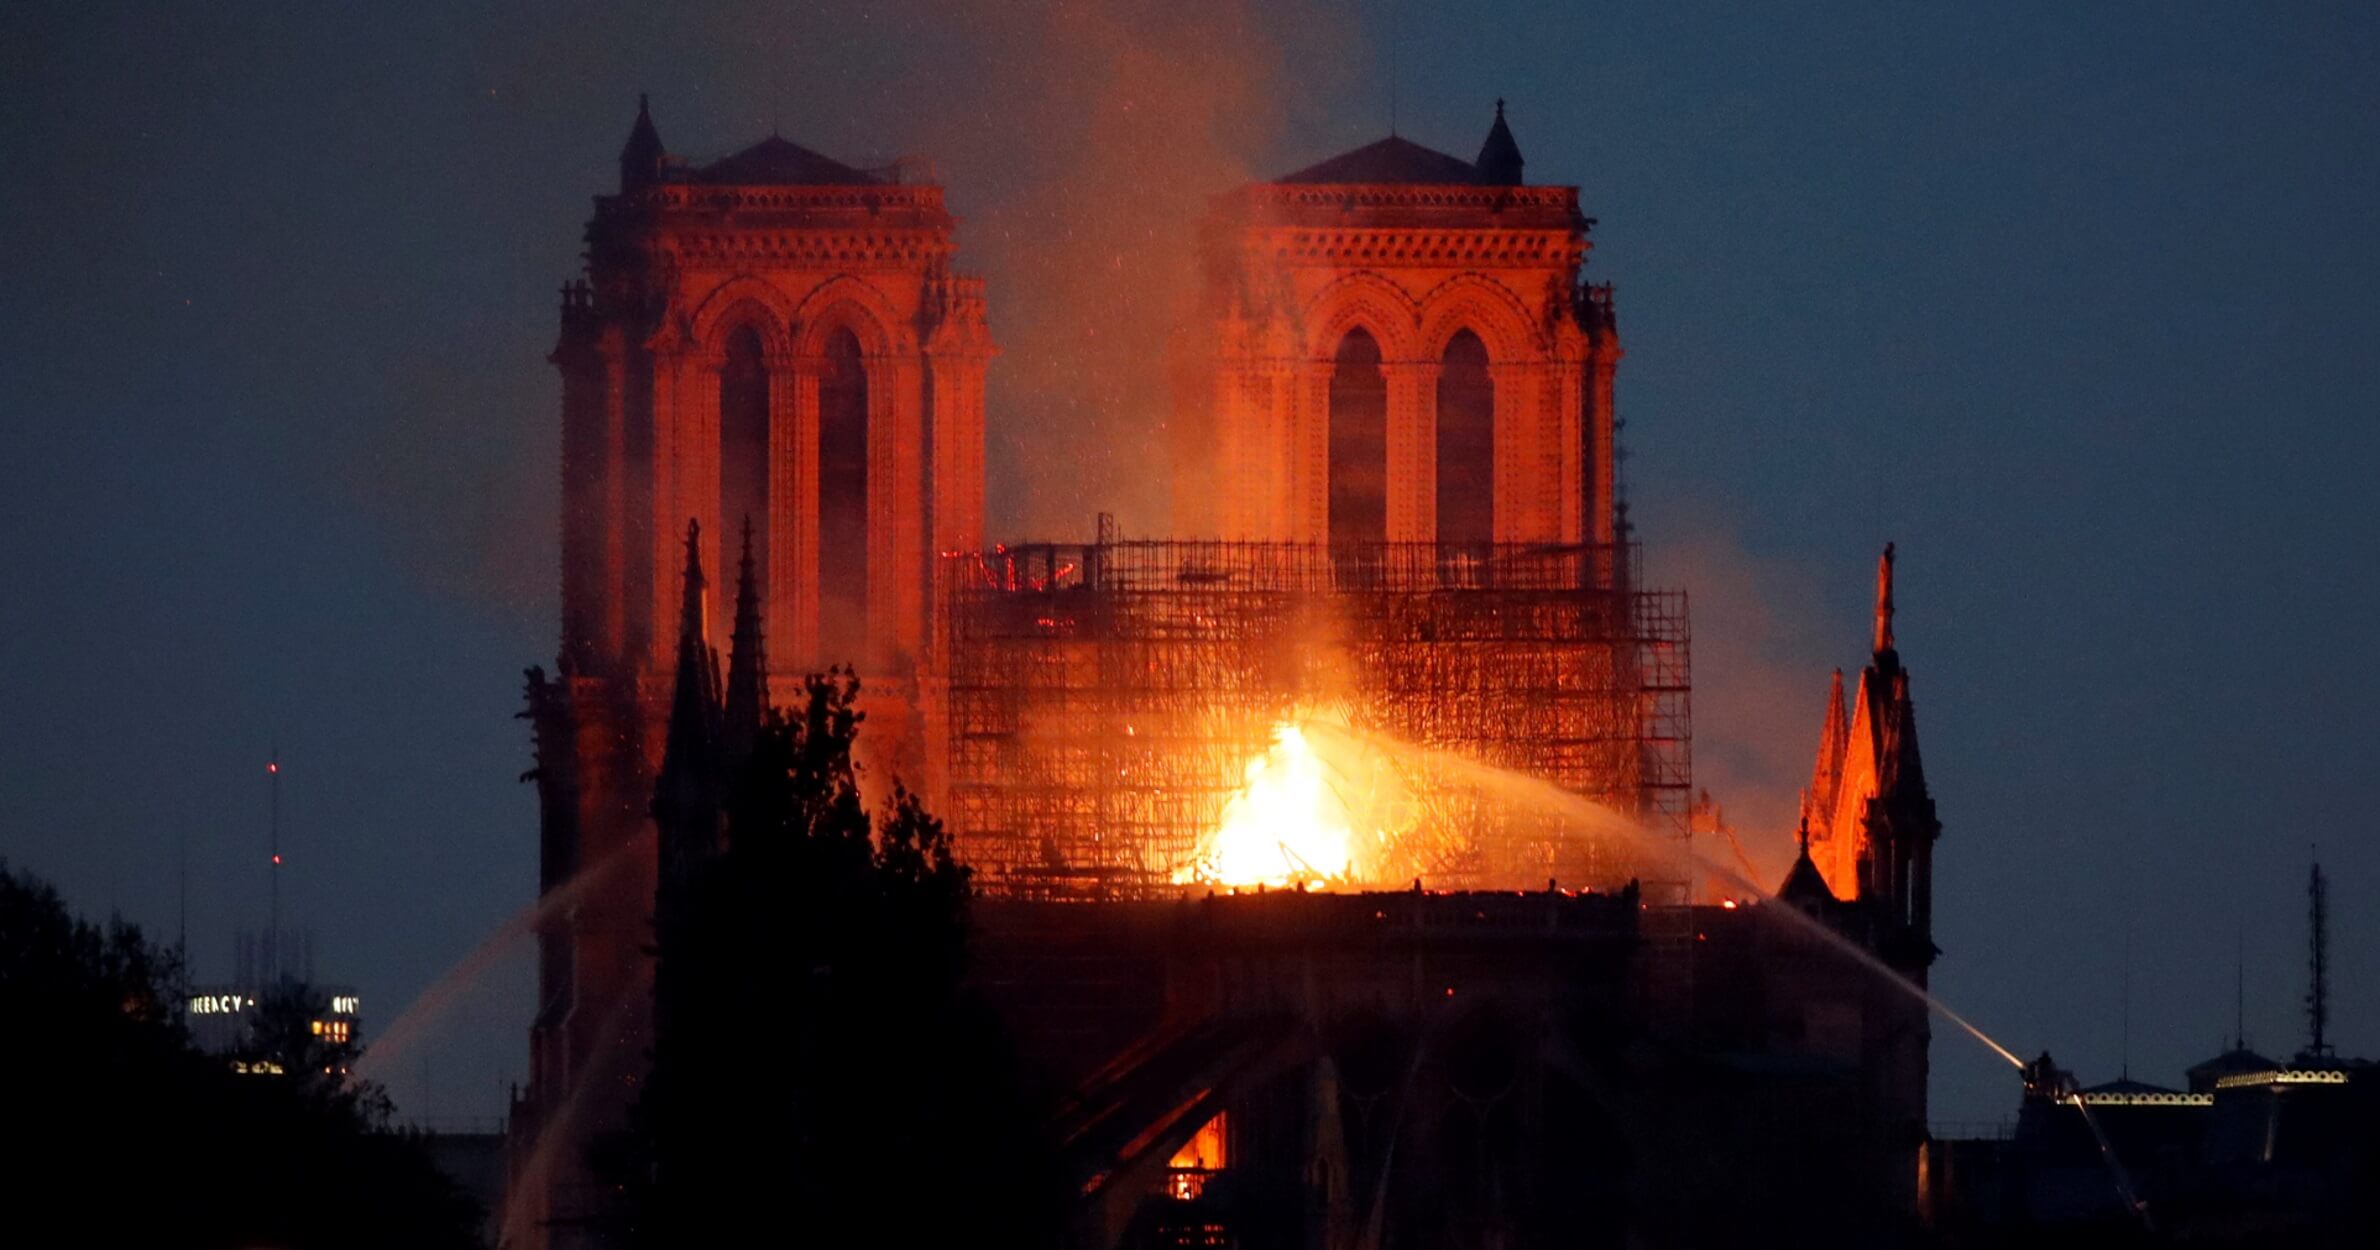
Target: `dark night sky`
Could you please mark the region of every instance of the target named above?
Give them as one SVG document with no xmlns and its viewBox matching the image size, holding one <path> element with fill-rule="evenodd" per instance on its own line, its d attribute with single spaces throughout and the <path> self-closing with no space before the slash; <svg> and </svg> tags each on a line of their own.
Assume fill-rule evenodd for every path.
<svg viewBox="0 0 2380 1250">
<path fill-rule="evenodd" d="M 234 927 L 262 923 L 266 753 L 283 752 L 289 912 L 318 933 L 322 973 L 360 985 L 375 1029 L 532 896 L 536 868 L 518 670 L 551 655 L 555 596 L 553 302 L 643 88 L 674 151 L 718 155 L 770 130 L 853 160 L 930 155 L 964 218 L 963 250 L 992 279 L 994 529 L 1082 530 L 1098 504 L 1150 529 L 1145 335 L 1206 193 L 1379 137 L 1397 45 L 1403 134 L 1468 157 L 1504 95 L 1534 180 L 1578 183 L 1599 226 L 1592 273 L 1619 286 L 1629 484 L 1655 579 L 1695 595 L 1698 772 L 1774 848 L 1808 764 L 1828 667 L 1861 662 L 1874 549 L 1902 545 L 1901 627 L 1941 816 L 1938 991 L 2021 1052 L 2047 1047 L 2094 1080 L 2119 1067 L 2128 948 L 2131 1071 L 2169 1082 L 2230 1030 L 2235 942 L 2245 935 L 2248 1033 L 2271 1053 L 2300 1043 L 2302 883 L 2313 842 L 2335 879 L 2336 1029 L 2345 1050 L 2380 1053 L 2380 853 L 2370 837 L 2380 705 L 2371 491 L 2380 334 L 2380 11 L 2364 5 L 1798 6 L 1790 16 L 1687 5 L 1404 5 L 1401 41 L 1381 3 L 1321 5 L 930 6 L 184 5 L 13 4 L 0 11 L 0 439 L 0 855 L 171 937 L 186 850 L 190 941 L 202 975 L 228 973 Z M 409 1113 L 493 1114 L 499 1077 L 523 1073 L 528 965 L 515 951 L 387 1078 Z M 1937 1030 L 1937 1117 L 1987 1120 L 2013 1110 L 2015 1081 L 1977 1046 Z"/>
</svg>

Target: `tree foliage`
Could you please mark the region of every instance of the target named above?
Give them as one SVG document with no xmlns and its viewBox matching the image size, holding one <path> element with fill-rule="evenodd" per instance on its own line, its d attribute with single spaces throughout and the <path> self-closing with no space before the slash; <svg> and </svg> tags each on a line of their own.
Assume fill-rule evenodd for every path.
<svg viewBox="0 0 2380 1250">
<path fill-rule="evenodd" d="M 965 987 L 969 881 L 940 822 L 900 788 L 879 817 L 863 802 L 851 750 L 858 730 L 857 681 L 846 674 L 813 677 L 793 715 L 772 714 L 726 788 L 724 848 L 691 873 L 682 909 L 661 919 L 655 1071 L 638 1113 L 651 1162 L 640 1222 L 647 1245 L 720 1243 L 749 1228 L 867 1229 L 871 1244 L 1033 1244 L 1058 1224 L 1043 1124 L 994 1015 Z"/>
<path fill-rule="evenodd" d="M 280 1033 L 257 1038 L 250 1059 L 271 1056 L 293 1071 L 277 1077 L 237 1074 L 229 1057 L 204 1054 L 194 1046 L 175 1009 L 182 982 L 180 961 L 119 920 L 103 928 L 73 917 L 52 887 L 0 866 L 0 1002 L 8 1006 L 0 1037 L 0 1067 L 12 1081 L 7 1120 L 13 1161 L 5 1171 L 12 1225 L 91 1245 L 469 1247 L 477 1244 L 475 1206 L 436 1171 L 416 1139 L 385 1128 L 386 1099 L 376 1087 L 344 1079 L 344 1055 Z M 265 1018 L 283 1030 L 308 1004 L 278 995 Z"/>
</svg>

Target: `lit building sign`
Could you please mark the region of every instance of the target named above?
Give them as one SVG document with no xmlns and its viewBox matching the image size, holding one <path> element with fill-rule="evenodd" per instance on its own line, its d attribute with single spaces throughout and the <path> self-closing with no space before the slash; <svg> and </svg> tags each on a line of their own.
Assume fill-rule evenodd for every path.
<svg viewBox="0 0 2380 1250">
<path fill-rule="evenodd" d="M 253 996 L 231 993 L 206 993 L 192 995 L 188 1000 L 188 1013 L 194 1015 L 222 1015 L 237 1014 L 258 1006 L 259 1000 Z M 351 1016 L 360 1013 L 360 996 L 349 994 L 329 997 L 327 1014 Z"/>
</svg>

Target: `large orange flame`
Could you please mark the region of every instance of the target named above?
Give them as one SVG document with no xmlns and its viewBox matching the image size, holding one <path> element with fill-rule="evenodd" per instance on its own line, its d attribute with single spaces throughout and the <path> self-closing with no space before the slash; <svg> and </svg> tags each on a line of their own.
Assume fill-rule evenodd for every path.
<svg viewBox="0 0 2380 1250">
<path fill-rule="evenodd" d="M 1178 882 L 1198 881 L 1237 887 L 1278 887 L 1345 884 L 1352 874 L 1356 836 L 1348 805 L 1333 783 L 1330 770 L 1296 723 L 1276 726 L 1272 748 L 1246 765 L 1243 788 L 1227 802 L 1216 830 L 1193 865 L 1175 874 Z"/>
</svg>

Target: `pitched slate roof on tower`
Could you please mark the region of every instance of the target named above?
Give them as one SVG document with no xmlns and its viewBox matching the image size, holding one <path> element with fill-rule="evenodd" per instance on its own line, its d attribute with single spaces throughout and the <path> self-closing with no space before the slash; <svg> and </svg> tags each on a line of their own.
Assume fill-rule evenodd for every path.
<svg viewBox="0 0 2380 1250">
<path fill-rule="evenodd" d="M 1280 184 L 1476 184 L 1481 180 L 1473 164 L 1394 135 L 1276 179 Z"/>
<path fill-rule="evenodd" d="M 1275 179 L 1276 184 L 1521 185 L 1524 161 L 1503 115 L 1503 101 L 1498 100 L 1496 117 L 1475 163 L 1394 135 Z"/>
<path fill-rule="evenodd" d="M 692 172 L 690 182 L 721 185 L 812 186 L 881 185 L 887 178 L 845 164 L 774 134 L 758 143 Z"/>
</svg>

